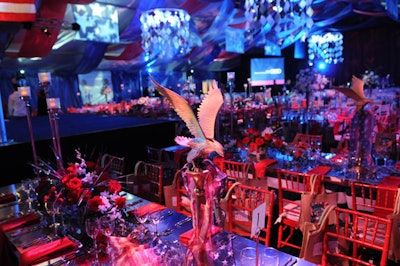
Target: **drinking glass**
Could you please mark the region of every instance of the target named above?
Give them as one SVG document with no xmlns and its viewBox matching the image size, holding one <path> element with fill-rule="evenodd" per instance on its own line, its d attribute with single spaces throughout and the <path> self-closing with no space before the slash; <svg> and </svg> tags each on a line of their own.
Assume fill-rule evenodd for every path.
<svg viewBox="0 0 400 266">
<path fill-rule="evenodd" d="M 90 251 L 89 249 L 89 253 L 95 254 L 95 261 L 92 262 L 92 265 L 99 265 L 98 259 L 97 244 L 96 239 L 99 232 L 99 222 L 97 218 L 89 218 L 85 220 L 85 230 L 87 234 L 93 241 L 93 247 Z"/>
<path fill-rule="evenodd" d="M 279 266 L 279 252 L 275 249 L 271 247 L 266 247 L 263 252 L 262 255 L 262 265 L 265 266 Z"/>
<path fill-rule="evenodd" d="M 31 179 L 25 179 L 21 181 L 21 187 L 24 192 L 25 192 L 27 199 L 26 197 L 26 201 L 28 204 L 28 211 L 31 212 L 33 211 L 32 204 L 37 198 L 37 194 L 35 190 L 33 180 Z"/>
<path fill-rule="evenodd" d="M 108 247 L 108 237 L 112 235 L 114 231 L 115 225 L 115 220 L 108 216 L 101 216 L 99 220 L 99 224 L 100 230 L 103 235 L 107 237 L 107 246 L 106 250 Z M 106 253 L 108 253 L 107 251 Z"/>
<path fill-rule="evenodd" d="M 50 200 L 48 199 L 45 203 L 45 208 L 47 213 L 51 216 L 52 220 L 52 225 L 49 227 L 53 227 L 54 231 L 54 236 L 58 237 L 58 231 L 59 223 L 57 223 L 56 219 L 56 215 L 59 214 L 60 214 L 61 203 L 56 200 L 58 199 Z"/>
<path fill-rule="evenodd" d="M 158 236 L 158 224 L 160 223 L 161 217 L 161 211 L 157 211 L 157 212 L 152 213 L 150 216 L 151 223 L 155 226 L 155 236 Z"/>
<path fill-rule="evenodd" d="M 240 253 L 240 265 L 244 266 L 257 265 L 256 262 L 256 248 L 250 247 L 245 247 L 247 248 L 243 248 Z"/>
<path fill-rule="evenodd" d="M 141 243 L 146 240 L 146 234 L 148 230 L 145 224 L 149 219 L 149 214 L 147 208 L 142 206 L 137 206 L 133 211 L 134 214 L 136 219 L 139 224 L 136 228 L 132 231 L 131 236 L 133 238 L 137 241 Z"/>
</svg>

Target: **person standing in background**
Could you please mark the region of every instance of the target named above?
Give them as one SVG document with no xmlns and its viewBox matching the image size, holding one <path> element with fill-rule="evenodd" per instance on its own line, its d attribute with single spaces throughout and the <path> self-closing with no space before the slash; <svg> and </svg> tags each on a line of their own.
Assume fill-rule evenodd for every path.
<svg viewBox="0 0 400 266">
<path fill-rule="evenodd" d="M 15 77 L 13 77 L 12 80 L 13 92 L 9 95 L 8 100 L 8 114 L 10 118 L 17 117 L 26 117 L 26 106 L 25 102 L 21 99 L 20 93 L 18 91 L 18 86 L 17 81 Z"/>
<path fill-rule="evenodd" d="M 37 92 L 37 116 L 44 116 L 48 114 L 48 111 L 46 99 L 46 94 L 44 89 L 38 89 Z"/>
</svg>

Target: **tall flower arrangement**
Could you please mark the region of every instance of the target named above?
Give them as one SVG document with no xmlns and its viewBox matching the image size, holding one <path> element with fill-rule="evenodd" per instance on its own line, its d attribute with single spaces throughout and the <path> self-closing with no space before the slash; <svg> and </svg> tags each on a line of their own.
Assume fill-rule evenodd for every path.
<svg viewBox="0 0 400 266">
<path fill-rule="evenodd" d="M 371 70 L 367 70 L 363 73 L 362 77 L 362 81 L 363 81 L 365 86 L 368 87 L 376 86 L 377 85 L 381 83 L 381 79 L 380 76 L 373 71 Z"/>
<path fill-rule="evenodd" d="M 314 68 L 304 68 L 306 69 L 301 69 L 297 75 L 296 76 L 296 88 L 303 91 L 317 91 L 323 89 L 328 84 L 329 80 L 323 75 L 317 72 L 318 71 Z"/>
</svg>

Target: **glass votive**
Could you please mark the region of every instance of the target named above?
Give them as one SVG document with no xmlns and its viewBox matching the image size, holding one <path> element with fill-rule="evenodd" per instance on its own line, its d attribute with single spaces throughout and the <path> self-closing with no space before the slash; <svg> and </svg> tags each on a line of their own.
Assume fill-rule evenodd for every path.
<svg viewBox="0 0 400 266">
<path fill-rule="evenodd" d="M 47 98 L 46 101 L 48 110 L 49 109 L 60 109 L 61 107 L 60 103 L 60 99 L 58 98 Z"/>
<path fill-rule="evenodd" d="M 31 91 L 29 86 L 25 86 L 23 87 L 18 87 L 18 91 L 21 97 L 31 97 Z"/>
<path fill-rule="evenodd" d="M 38 73 L 39 82 L 42 83 L 50 83 L 51 81 L 51 73 L 49 72 L 42 72 Z"/>
<path fill-rule="evenodd" d="M 245 247 L 247 248 L 243 248 L 240 253 L 240 265 L 243 266 L 257 265 L 256 262 L 257 255 L 256 252 L 256 248 L 250 247 Z M 259 261 L 260 263 L 260 255 L 259 257 Z M 258 263 L 258 265 L 262 265 L 259 263 Z"/>
<path fill-rule="evenodd" d="M 278 266 L 280 261 L 279 260 L 279 251 L 271 247 L 267 247 L 263 250 L 262 255 L 262 265 L 265 266 Z"/>
</svg>

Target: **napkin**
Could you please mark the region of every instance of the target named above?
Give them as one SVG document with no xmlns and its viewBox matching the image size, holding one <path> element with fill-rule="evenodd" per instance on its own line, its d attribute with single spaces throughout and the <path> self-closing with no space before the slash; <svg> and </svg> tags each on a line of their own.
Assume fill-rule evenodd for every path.
<svg viewBox="0 0 400 266">
<path fill-rule="evenodd" d="M 314 168 L 309 171 L 308 170 L 308 174 L 312 174 L 325 175 L 331 170 L 331 167 L 329 166 L 318 166 Z"/>
<path fill-rule="evenodd" d="M 385 176 L 379 183 L 378 185 L 381 186 L 388 186 L 399 187 L 400 185 L 400 177 L 394 176 Z"/>
<path fill-rule="evenodd" d="M 278 162 L 277 161 L 276 159 L 265 159 L 260 161 L 255 164 L 256 177 L 259 178 L 264 178 L 266 173 L 266 170 L 269 166 L 274 164 Z"/>
<path fill-rule="evenodd" d="M 0 225 L 0 231 L 1 229 L 4 233 L 5 232 L 16 229 L 22 227 L 35 224 L 40 222 L 40 216 L 34 213 L 31 213 L 26 215 L 10 220 L 9 220 L 1 224 Z"/>
<path fill-rule="evenodd" d="M 7 194 L 0 196 L 0 204 L 8 203 L 16 201 L 18 198 L 15 194 L 11 193 L 10 193 L 8 194 Z"/>
<path fill-rule="evenodd" d="M 192 238 L 194 233 L 194 229 L 191 229 L 187 231 L 181 234 L 180 233 L 179 239 L 181 243 L 185 246 L 188 246 L 189 243 Z M 222 228 L 214 225 L 212 225 L 211 231 L 212 236 L 213 236 L 222 231 Z"/>
<path fill-rule="evenodd" d="M 224 166 L 224 158 L 222 157 L 215 157 L 214 159 L 213 157 L 213 162 L 221 171 L 225 171 Z"/>
<path fill-rule="evenodd" d="M 134 216 L 134 212 L 139 213 L 140 216 L 144 215 L 147 211 L 148 214 L 156 213 L 154 212 L 160 211 L 164 211 L 167 207 L 163 205 L 158 204 L 153 202 L 150 203 L 145 205 L 144 205 L 138 208 L 131 211 L 131 212 Z"/>
<path fill-rule="evenodd" d="M 25 250 L 21 253 L 20 262 L 20 266 L 30 265 L 46 261 L 55 258 L 73 251 L 79 247 L 67 237 L 63 237 L 57 240 L 41 245 L 37 246 L 33 246 Z"/>
</svg>

